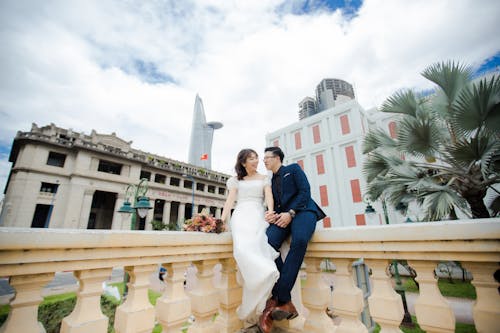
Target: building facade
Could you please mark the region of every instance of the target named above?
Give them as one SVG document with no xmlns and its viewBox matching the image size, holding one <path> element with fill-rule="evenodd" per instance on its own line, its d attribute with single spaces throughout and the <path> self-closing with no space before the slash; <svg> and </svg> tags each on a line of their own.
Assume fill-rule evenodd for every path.
<svg viewBox="0 0 500 333">
<path fill-rule="evenodd" d="M 311 194 L 327 215 L 322 224 L 326 228 L 334 226 L 336 227 L 385 223 L 383 219 L 382 208 L 372 202 L 378 212 L 373 217 L 364 213 L 368 203 L 364 199 L 364 189 L 366 185 L 362 172 L 363 159 L 362 148 L 362 141 L 369 127 L 374 126 L 386 129 L 394 138 L 396 134 L 394 116 L 378 112 L 375 108 L 366 111 L 356 100 L 346 100 L 342 103 L 266 135 L 266 145 L 281 147 L 285 154 L 284 164 L 298 163 L 306 173 L 311 187 Z M 388 212 L 392 221 L 402 222 L 400 217 L 393 216 L 394 212 Z"/>
<path fill-rule="evenodd" d="M 53 124 L 42 127 L 33 124 L 30 132 L 18 132 L 14 140 L 9 160 L 12 166 L 5 190 L 4 206 L 0 218 L 0 225 L 15 227 L 36 227 L 90 229 L 131 229 L 131 216 L 116 212 L 124 203 L 126 190 L 129 184 L 137 184 L 144 178 L 148 180 L 148 196 L 152 207 L 146 218 L 137 220 L 136 229 L 152 229 L 150 221 L 157 220 L 167 224 L 180 224 L 191 216 L 192 211 L 199 212 L 206 207 L 214 216 L 219 217 L 225 201 L 227 175 L 131 148 L 131 142 L 125 141 L 114 134 L 99 134 L 94 131 L 89 135 L 58 127 Z"/>
</svg>

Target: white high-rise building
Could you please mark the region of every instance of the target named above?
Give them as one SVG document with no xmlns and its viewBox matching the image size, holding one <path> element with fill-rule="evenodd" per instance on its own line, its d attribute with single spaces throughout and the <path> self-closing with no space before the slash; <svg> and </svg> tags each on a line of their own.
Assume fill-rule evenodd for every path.
<svg viewBox="0 0 500 333">
<path fill-rule="evenodd" d="M 317 85 L 316 90 L 316 101 L 319 112 L 329 109 L 346 101 L 350 100 L 355 99 L 354 90 L 352 85 L 344 80 L 327 78 L 329 79 L 324 79 Z"/>
<path fill-rule="evenodd" d="M 323 228 L 372 224 L 384 224 L 382 208 L 372 203 L 377 210 L 376 219 L 368 218 L 365 213 L 367 203 L 364 199 L 364 190 L 366 185 L 362 171 L 363 160 L 362 147 L 363 138 L 369 127 L 375 126 L 386 129 L 391 136 L 396 137 L 394 115 L 379 112 L 374 108 L 366 110 L 355 100 L 350 98 L 323 111 L 265 135 L 267 146 L 280 146 L 285 154 L 284 164 L 297 163 L 302 167 L 308 177 L 310 183 L 312 196 L 328 216 L 323 221 Z M 396 216 L 392 217 L 393 212 L 388 212 L 392 222 L 400 222 Z M 325 80 L 317 86 L 324 84 Z"/>
</svg>

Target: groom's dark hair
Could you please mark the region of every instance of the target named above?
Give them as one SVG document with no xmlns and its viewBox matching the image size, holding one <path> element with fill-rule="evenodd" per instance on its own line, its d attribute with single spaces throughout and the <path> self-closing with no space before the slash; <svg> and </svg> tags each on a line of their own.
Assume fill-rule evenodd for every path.
<svg viewBox="0 0 500 333">
<path fill-rule="evenodd" d="M 280 147 L 276 147 L 272 146 L 274 147 L 269 147 L 265 148 L 264 152 L 272 152 L 274 156 L 278 156 L 279 157 L 281 162 L 283 162 L 284 156 L 284 154 Z"/>
</svg>

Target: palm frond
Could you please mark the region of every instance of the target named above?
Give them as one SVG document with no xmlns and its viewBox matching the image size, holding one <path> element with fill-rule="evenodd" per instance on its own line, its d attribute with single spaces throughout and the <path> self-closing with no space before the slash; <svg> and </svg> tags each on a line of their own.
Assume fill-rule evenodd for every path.
<svg viewBox="0 0 500 333">
<path fill-rule="evenodd" d="M 464 169 L 475 164 L 481 164 L 481 170 L 485 175 L 492 172 L 491 165 L 493 157 L 500 154 L 500 141 L 490 136 L 484 136 L 479 138 L 475 137 L 461 140 L 455 144 L 447 148 L 448 155 L 447 160 Z"/>
<path fill-rule="evenodd" d="M 454 206 L 462 208 L 464 203 L 464 199 L 460 197 L 454 192 L 445 187 L 443 187 L 440 191 L 436 191 L 432 193 L 427 193 L 424 198 L 423 207 L 426 211 L 426 218 L 431 221 L 443 220 L 448 218 Z"/>
<path fill-rule="evenodd" d="M 482 80 L 477 84 L 464 88 L 458 97 L 454 106 L 454 110 L 451 122 L 457 134 L 463 135 L 467 135 L 484 127 L 490 132 L 497 135 L 500 134 L 500 76 L 494 76 L 489 81 L 486 79 Z"/>
<path fill-rule="evenodd" d="M 436 63 L 426 68 L 422 73 L 424 77 L 433 82 L 442 90 L 447 98 L 447 105 L 451 106 L 454 100 L 455 100 L 462 89 L 470 80 L 472 76 L 472 70 L 470 66 L 463 65 L 458 62 L 450 61 L 445 62 Z"/>
<path fill-rule="evenodd" d="M 365 154 L 369 153 L 381 147 L 388 149 L 392 148 L 396 149 L 397 145 L 396 141 L 392 138 L 384 131 L 378 128 L 368 132 L 363 141 L 362 151 L 364 155 Z"/>
<path fill-rule="evenodd" d="M 417 98 L 414 93 L 410 90 L 400 90 L 388 98 L 383 104 L 380 110 L 383 112 L 391 113 L 395 113 L 407 115 L 414 117 L 416 117 L 419 103 Z"/>
<path fill-rule="evenodd" d="M 411 118 L 404 118 L 399 125 L 398 138 L 399 146 L 402 151 L 412 154 L 418 157 L 429 156 L 433 156 L 439 149 L 438 145 L 441 140 L 441 131 L 432 120 L 419 120 Z"/>
</svg>

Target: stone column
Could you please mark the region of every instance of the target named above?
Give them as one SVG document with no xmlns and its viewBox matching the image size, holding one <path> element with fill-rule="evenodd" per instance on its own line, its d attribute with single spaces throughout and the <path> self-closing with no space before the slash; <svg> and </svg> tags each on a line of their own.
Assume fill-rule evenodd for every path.
<svg viewBox="0 0 500 333">
<path fill-rule="evenodd" d="M 219 315 L 217 318 L 217 324 L 219 327 L 219 332 L 226 333 L 232 333 L 237 331 L 243 327 L 242 323 L 236 315 L 236 309 L 241 304 L 242 294 L 242 289 L 238 284 L 236 280 L 236 271 L 237 273 L 236 264 L 234 258 L 221 259 L 222 268 L 221 272 L 220 299 L 219 310 Z"/>
<path fill-rule="evenodd" d="M 455 319 L 454 314 L 448 302 L 441 294 L 438 288 L 437 281 L 434 274 L 434 270 L 439 262 L 435 261 L 423 261 L 418 260 L 409 262 L 409 265 L 417 271 L 417 277 L 416 279 L 419 283 L 419 289 L 420 293 L 415 303 L 415 310 L 419 326 L 428 333 L 437 332 L 443 333 L 446 332 L 454 333 L 455 327 Z"/>
<path fill-rule="evenodd" d="M 100 333 L 106 333 L 109 319 L 101 312 L 100 301 L 102 291 L 102 282 L 106 280 L 111 274 L 111 268 L 106 268 L 102 269 L 84 270 L 74 272 L 76 277 L 80 283 L 80 289 L 77 294 L 77 302 L 72 313 L 63 319 L 61 327 L 61 333 L 83 333 L 87 332 Z"/>
<path fill-rule="evenodd" d="M 153 229 L 152 226 L 151 222 L 153 221 L 154 217 L 154 207 L 153 209 L 149 209 L 145 221 L 145 230 L 147 230 L 149 231 Z M 153 201 L 155 200 L 153 199 L 152 199 Z"/>
<path fill-rule="evenodd" d="M 87 229 L 89 216 L 90 214 L 92 201 L 95 190 L 93 189 L 87 189 L 84 191 L 84 195 L 81 208 L 79 227 L 81 229 Z"/>
<path fill-rule="evenodd" d="M 221 216 L 222 210 L 223 209 L 218 207 L 216 210 L 215 218 L 220 218 Z"/>
<path fill-rule="evenodd" d="M 181 227 L 184 222 L 185 210 L 185 203 L 180 202 L 179 204 L 178 213 L 178 218 L 177 225 Z"/>
<path fill-rule="evenodd" d="M 305 306 L 309 311 L 309 315 L 306 320 L 304 328 L 304 332 L 315 332 L 319 333 L 326 332 L 335 332 L 335 328 L 332 319 L 327 316 L 326 312 L 330 299 L 330 288 L 325 283 L 321 277 L 321 273 L 320 264 L 323 259 L 317 258 L 305 258 L 307 277 L 305 284 L 302 288 L 303 302 Z"/>
<path fill-rule="evenodd" d="M 363 291 L 354 284 L 352 268 L 353 259 L 335 259 L 335 263 L 337 268 L 336 274 L 336 283 L 333 294 L 333 300 L 334 314 L 341 316 L 341 322 L 336 331 L 336 333 L 344 333 L 351 332 L 368 333 L 367 329 L 359 319 L 364 307 Z"/>
<path fill-rule="evenodd" d="M 164 278 L 166 283 L 166 288 L 162 296 L 157 300 L 156 307 L 156 312 L 158 320 L 162 327 L 164 333 L 173 332 L 180 332 L 185 323 L 188 319 L 191 313 L 191 303 L 190 298 L 186 295 L 184 287 L 185 273 L 189 264 L 188 262 L 182 262 L 178 263 L 165 264 L 167 271 Z"/>
<path fill-rule="evenodd" d="M 402 333 L 399 326 L 403 319 L 404 315 L 404 310 L 401 296 L 395 292 L 392 286 L 391 280 L 388 275 L 386 270 L 390 263 L 390 261 L 386 259 L 379 260 L 377 259 L 365 259 L 365 263 L 371 268 L 372 272 L 371 280 L 372 286 L 372 292 L 368 300 L 370 310 L 370 314 L 373 318 L 381 327 L 384 332 Z"/>
<path fill-rule="evenodd" d="M 10 303 L 11 310 L 6 321 L 0 328 L 0 333 L 17 333 L 21 332 L 38 333 L 44 333 L 46 332 L 42 324 L 38 320 L 38 306 L 42 301 L 41 292 L 43 287 L 53 279 L 53 273 L 48 273 L 44 274 L 24 275 L 10 277 L 10 285 L 17 291 L 14 300 Z"/>
<path fill-rule="evenodd" d="M 171 202 L 167 201 L 166 200 L 164 206 L 163 210 L 163 214 L 162 221 L 164 224 L 169 224 L 170 222 L 170 216 L 171 206 Z"/>
<path fill-rule="evenodd" d="M 473 273 L 473 278 L 472 283 L 476 289 L 477 299 L 473 307 L 473 316 L 475 325 L 477 332 L 482 332 L 489 333 L 498 332 L 500 325 L 500 297 L 498 293 L 498 283 L 494 278 L 493 274 L 499 269 L 498 263 L 482 262 L 467 262 L 462 264 Z"/>
<path fill-rule="evenodd" d="M 189 329 L 189 333 L 217 333 L 219 332 L 217 327 L 213 321 L 213 317 L 217 312 L 219 305 L 219 299 L 218 292 L 212 284 L 214 266 L 217 262 L 217 260 L 204 260 L 193 262 L 197 269 L 197 283 L 195 288 L 190 293 L 193 314 L 195 317 L 195 322 Z"/>
<path fill-rule="evenodd" d="M 125 200 L 125 195 L 121 193 L 118 193 L 114 208 L 112 221 L 112 225 L 111 229 L 114 230 L 124 230 L 123 225 L 123 216 L 121 216 L 125 213 L 119 213 L 118 211 L 121 207 L 123 204 Z"/>
<path fill-rule="evenodd" d="M 148 294 L 148 288 L 150 284 L 149 279 L 151 274 L 156 271 L 158 265 L 145 265 L 143 266 L 128 266 L 124 268 L 130 276 L 130 282 L 127 284 L 128 288 L 128 294 L 125 302 L 116 309 L 114 327 L 116 333 L 150 333 L 153 329 L 155 325 L 155 312 L 154 308 L 149 301 Z"/>
</svg>

